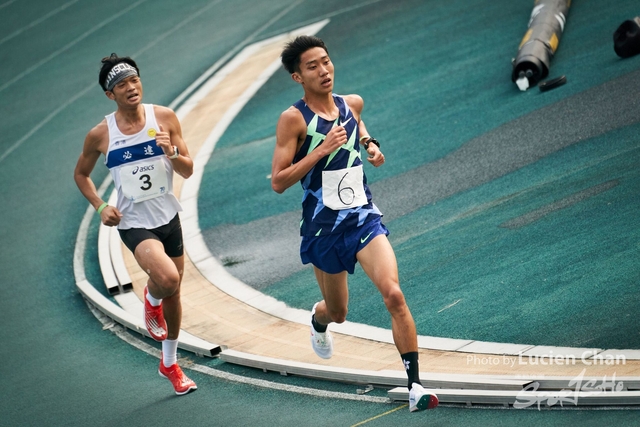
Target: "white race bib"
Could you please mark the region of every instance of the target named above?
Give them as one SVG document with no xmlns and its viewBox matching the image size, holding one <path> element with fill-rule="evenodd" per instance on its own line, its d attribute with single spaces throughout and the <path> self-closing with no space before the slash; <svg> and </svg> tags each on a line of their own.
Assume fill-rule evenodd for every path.
<svg viewBox="0 0 640 427">
<path fill-rule="evenodd" d="M 135 203 L 155 198 L 165 194 L 169 191 L 167 174 L 165 166 L 161 158 L 138 164 L 122 166 L 120 172 L 121 189 L 125 197 Z"/>
<path fill-rule="evenodd" d="M 334 210 L 338 210 L 362 206 L 368 203 L 363 183 L 364 178 L 362 165 L 358 166 L 339 170 L 322 171 L 323 204 L 328 207 Z"/>
</svg>

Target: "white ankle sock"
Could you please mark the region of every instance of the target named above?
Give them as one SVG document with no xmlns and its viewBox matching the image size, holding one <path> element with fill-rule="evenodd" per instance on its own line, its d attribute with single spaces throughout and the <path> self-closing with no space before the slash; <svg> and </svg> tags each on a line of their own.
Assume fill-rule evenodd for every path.
<svg viewBox="0 0 640 427">
<path fill-rule="evenodd" d="M 162 350 L 163 362 L 164 366 L 168 368 L 177 362 L 177 353 L 178 341 L 177 339 L 173 340 L 165 339 L 162 343 Z"/>
<path fill-rule="evenodd" d="M 147 289 L 146 297 L 147 301 L 153 306 L 155 307 L 159 306 L 162 302 L 162 299 L 157 299 L 152 296 L 148 290 Z"/>
</svg>

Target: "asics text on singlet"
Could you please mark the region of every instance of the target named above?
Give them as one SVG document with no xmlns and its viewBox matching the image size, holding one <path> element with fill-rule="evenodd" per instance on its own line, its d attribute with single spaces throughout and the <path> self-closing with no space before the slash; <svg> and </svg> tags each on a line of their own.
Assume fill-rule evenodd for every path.
<svg viewBox="0 0 640 427">
<path fill-rule="evenodd" d="M 111 173 L 118 196 L 116 206 L 123 216 L 118 227 L 119 229 L 140 228 L 153 229 L 169 223 L 182 208 L 172 192 L 173 176 L 173 167 L 160 147 L 156 145 L 155 135 L 159 127 L 156 121 L 153 104 L 144 104 L 146 123 L 141 131 L 132 135 L 124 135 L 117 126 L 114 112 L 106 117 L 109 131 L 109 146 L 105 159 L 105 163 Z"/>
</svg>

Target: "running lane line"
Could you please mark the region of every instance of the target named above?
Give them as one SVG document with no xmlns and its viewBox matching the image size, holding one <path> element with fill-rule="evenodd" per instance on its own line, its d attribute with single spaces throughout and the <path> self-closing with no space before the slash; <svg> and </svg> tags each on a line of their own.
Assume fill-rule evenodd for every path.
<svg viewBox="0 0 640 427">
<path fill-rule="evenodd" d="M 0 46 L 7 41 L 38 25 L 53 16 L 63 11 L 80 0 L 71 0 L 46 14 L 25 26 L 15 31 L 9 35 L 0 40 Z M 1 9 L 4 6 L 0 6 Z"/>
<path fill-rule="evenodd" d="M 140 0 L 124 9 L 118 13 L 103 21 L 71 42 L 51 54 L 34 65 L 30 67 L 7 82 L 0 87 L 0 92 L 11 86 L 11 85 L 25 77 L 60 54 L 68 50 L 75 45 L 97 31 L 148 0 Z"/>
<path fill-rule="evenodd" d="M 11 0 L 3 4 L 0 4 L 0 9 L 1 9 L 8 6 L 13 3 L 15 2 L 15 0 Z"/>
<path fill-rule="evenodd" d="M 407 404 L 403 404 L 391 410 L 390 410 L 378 415 L 362 421 L 351 426 L 352 427 L 357 427 L 365 424 L 369 422 L 380 418 L 388 415 L 401 409 L 405 408 L 409 405 Z"/>
<path fill-rule="evenodd" d="M 233 374 L 204 365 L 195 363 L 188 359 L 186 361 L 182 358 L 181 363 L 182 368 L 193 370 L 212 377 L 238 383 L 269 389 L 317 397 L 346 400 L 374 403 L 388 404 L 392 402 L 386 397 L 381 397 L 330 391 L 306 387 L 290 385 Z M 108 329 L 118 337 L 127 343 L 148 354 L 158 359 L 161 359 L 161 350 L 156 348 L 149 344 L 127 332 L 126 328 L 115 324 L 107 317 L 87 302 L 87 304 L 94 315 L 103 324 L 103 329 Z M 398 408 L 377 416 L 370 419 L 371 420 L 406 406 L 407 405 L 403 405 Z M 192 363 L 184 363 L 188 361 Z M 355 425 L 361 425 L 361 423 Z"/>
<path fill-rule="evenodd" d="M 77 94 L 65 102 L 48 115 L 15 143 L 0 156 L 0 163 L 4 160 L 14 151 L 33 135 L 57 116 L 62 111 L 95 88 L 96 84 L 92 83 Z M 193 14 L 186 18 L 169 31 L 165 32 L 163 35 L 156 38 L 141 49 L 133 54 L 132 57 L 137 57 L 176 32 L 194 19 L 200 16 L 204 12 L 216 4 L 223 0 L 214 0 Z"/>
</svg>

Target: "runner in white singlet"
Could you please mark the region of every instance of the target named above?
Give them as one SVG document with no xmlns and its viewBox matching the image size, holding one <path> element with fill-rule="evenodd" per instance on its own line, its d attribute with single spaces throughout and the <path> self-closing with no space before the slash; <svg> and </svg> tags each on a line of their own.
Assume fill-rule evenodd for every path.
<svg viewBox="0 0 640 427">
<path fill-rule="evenodd" d="M 182 135 L 181 125 L 175 113 L 169 108 L 142 103 L 142 86 L 137 65 L 131 58 L 113 55 L 102 59 L 99 83 L 108 98 L 116 102 L 117 109 L 92 129 L 87 135 L 74 172 L 74 178 L 80 190 L 98 213 L 104 226 L 117 226 L 124 243 L 133 253 L 139 265 L 149 276 L 144 292 L 144 316 L 147 330 L 152 338 L 162 342 L 162 358 L 158 370 L 160 375 L 170 380 L 176 394 L 182 395 L 197 389 L 196 384 L 185 375 L 177 363 L 177 348 L 182 314 L 180 290 L 184 267 L 182 233 L 178 213 L 182 209 L 173 193 L 173 172 L 177 173 L 186 179 L 193 173 L 193 163 Z M 117 192 L 117 206 L 110 206 L 100 198 L 90 175 L 101 155 L 105 156 L 105 164 L 110 170 Z"/>
</svg>

